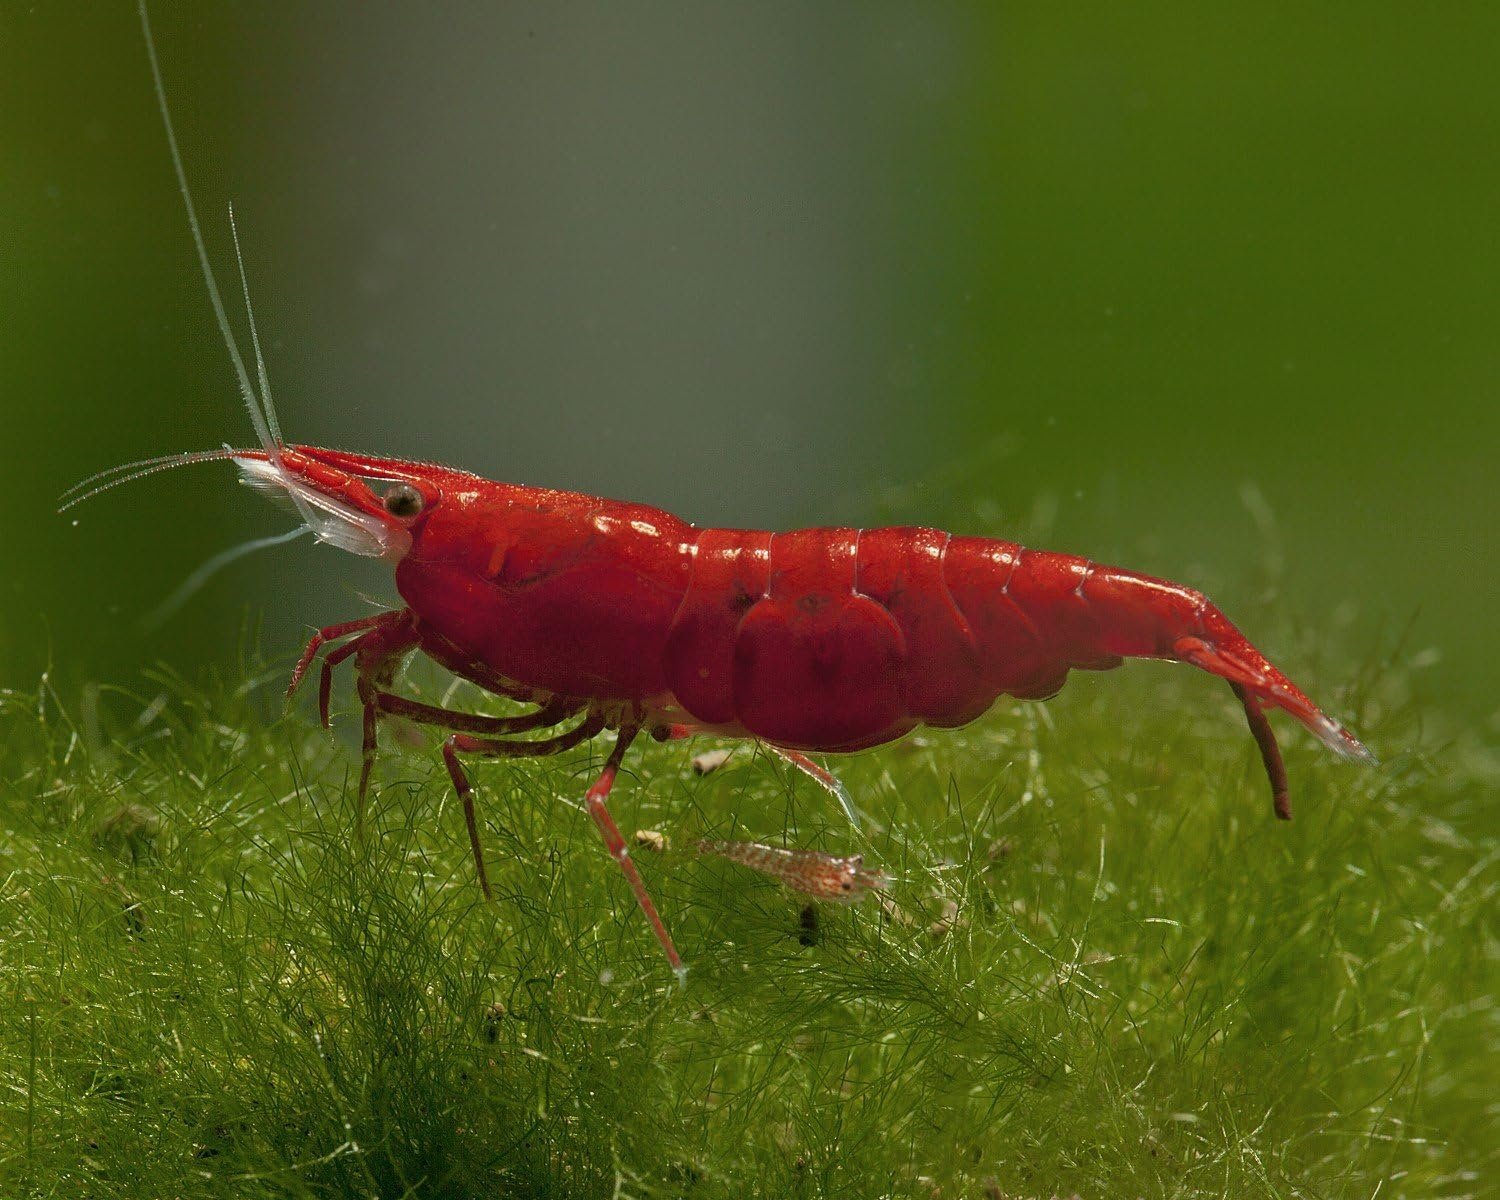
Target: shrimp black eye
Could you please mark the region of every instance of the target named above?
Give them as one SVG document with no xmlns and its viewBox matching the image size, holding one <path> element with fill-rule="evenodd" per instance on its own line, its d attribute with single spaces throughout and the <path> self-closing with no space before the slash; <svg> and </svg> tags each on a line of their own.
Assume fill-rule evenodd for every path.
<svg viewBox="0 0 1500 1200">
<path fill-rule="evenodd" d="M 402 518 L 414 517 L 422 511 L 425 503 L 421 494 L 415 487 L 408 484 L 398 483 L 391 487 L 383 497 L 384 506 L 391 515 Z"/>
</svg>

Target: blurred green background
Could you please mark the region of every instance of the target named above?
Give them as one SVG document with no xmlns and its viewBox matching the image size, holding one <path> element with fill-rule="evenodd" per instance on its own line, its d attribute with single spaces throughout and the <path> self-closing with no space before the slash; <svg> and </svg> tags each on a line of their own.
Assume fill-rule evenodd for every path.
<svg viewBox="0 0 1500 1200">
<path fill-rule="evenodd" d="M 1500 8 L 1491 3 L 1207 6 L 1182 2 L 1139 6 L 714 6 L 163 4 L 155 15 L 163 69 L 217 268 L 233 284 L 225 208 L 235 203 L 285 429 L 293 439 L 454 462 L 488 475 L 657 502 L 702 523 L 777 525 L 904 520 L 1016 535 L 1207 587 L 1233 616 L 1264 600 L 1340 644 L 1339 677 L 1401 644 L 1424 703 L 1494 727 L 1500 362 Z M 54 497 L 83 475 L 134 458 L 250 437 L 191 253 L 131 5 L 0 2 L 0 390 L 2 474 L 14 499 L 0 536 L 0 681 L 29 685 L 50 656 L 65 682 L 124 681 L 162 657 L 186 668 L 231 661 L 244 610 L 264 612 L 266 649 L 291 654 L 303 627 L 346 618 L 393 594 L 382 567 L 299 542 L 231 568 L 157 632 L 139 623 L 196 565 L 224 546 L 290 526 L 215 465 L 158 476 L 56 517 Z"/>
</svg>

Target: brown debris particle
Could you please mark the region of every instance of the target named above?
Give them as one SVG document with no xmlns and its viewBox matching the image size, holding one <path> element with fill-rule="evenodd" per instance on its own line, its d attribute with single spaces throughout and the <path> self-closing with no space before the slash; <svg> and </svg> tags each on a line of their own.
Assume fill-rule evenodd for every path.
<svg viewBox="0 0 1500 1200">
<path fill-rule="evenodd" d="M 722 767 L 729 760 L 733 750 L 725 748 L 708 751 L 694 756 L 691 761 L 692 770 L 698 775 L 706 775 Z"/>
</svg>

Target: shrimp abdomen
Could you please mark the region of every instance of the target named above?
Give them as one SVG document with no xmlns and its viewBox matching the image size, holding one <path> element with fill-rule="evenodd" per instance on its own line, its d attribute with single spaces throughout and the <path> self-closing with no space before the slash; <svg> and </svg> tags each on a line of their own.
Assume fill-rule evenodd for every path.
<svg viewBox="0 0 1500 1200">
<path fill-rule="evenodd" d="M 1275 746 L 1259 710 L 1283 707 L 1335 750 L 1358 757 L 1365 752 L 1264 657 L 1201 593 L 1184 586 L 1076 556 L 1028 549 L 1007 541 L 951 535 L 919 526 L 874 529 L 820 528 L 776 534 L 734 530 L 699 530 L 690 581 L 665 641 L 664 675 L 677 701 L 702 725 L 747 733 L 780 745 L 805 750 L 844 751 L 891 741 L 920 724 L 952 728 L 977 718 L 1002 694 L 1041 700 L 1056 694 L 1072 669 L 1107 670 L 1134 656 L 1187 662 L 1228 680 L 1242 701 L 1274 777 Z"/>
</svg>

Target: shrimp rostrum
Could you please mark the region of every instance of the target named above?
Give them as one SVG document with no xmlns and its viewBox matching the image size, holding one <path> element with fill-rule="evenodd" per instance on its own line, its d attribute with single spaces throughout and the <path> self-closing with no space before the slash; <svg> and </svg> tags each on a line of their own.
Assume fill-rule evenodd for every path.
<svg viewBox="0 0 1500 1200">
<path fill-rule="evenodd" d="M 322 629 L 312 637 L 293 674 L 289 694 L 321 654 L 319 706 L 326 723 L 333 667 L 352 657 L 363 718 L 361 801 L 368 786 L 381 718 L 395 716 L 448 731 L 441 753 L 465 814 L 480 884 L 489 892 L 466 759 L 553 756 L 607 732 L 614 743 L 584 802 L 675 971 L 683 966 L 606 805 L 626 751 L 641 734 L 664 738 L 691 733 L 755 740 L 777 751 L 839 795 L 836 783 L 808 754 L 841 754 L 886 744 L 923 725 L 949 729 L 975 721 L 1002 695 L 1037 701 L 1056 694 L 1072 669 L 1105 670 L 1133 657 L 1185 662 L 1226 680 L 1244 711 L 1265 766 L 1277 816 L 1290 817 L 1286 772 L 1266 713 L 1281 709 L 1343 757 L 1369 759 L 1362 743 L 1316 706 L 1204 596 L 1190 588 L 1074 556 L 925 528 L 812 528 L 780 533 L 699 527 L 650 506 L 492 480 L 444 466 L 287 443 L 280 437 L 257 345 L 257 390 L 229 334 L 173 141 L 174 158 L 208 285 L 261 446 L 173 457 L 118 470 L 79 488 L 75 500 L 146 471 L 212 458 L 233 460 L 247 484 L 289 498 L 320 540 L 391 563 L 400 607 Z M 396 691 L 397 670 L 412 653 L 421 653 L 464 680 L 529 708 L 519 716 L 483 716 L 419 702 Z"/>
</svg>

